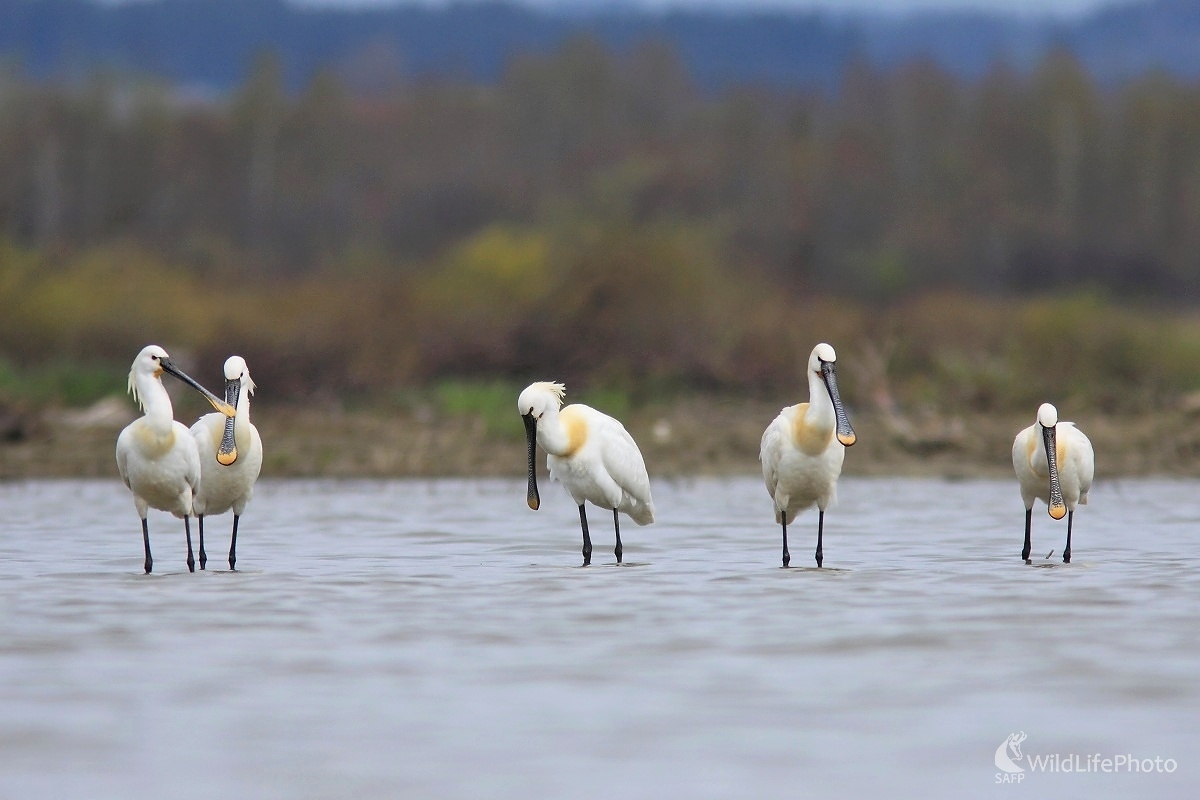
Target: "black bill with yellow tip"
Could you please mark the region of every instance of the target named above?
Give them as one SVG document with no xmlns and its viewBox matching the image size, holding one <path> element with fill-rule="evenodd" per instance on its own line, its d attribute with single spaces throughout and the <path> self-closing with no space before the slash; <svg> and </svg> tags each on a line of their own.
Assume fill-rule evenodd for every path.
<svg viewBox="0 0 1200 800">
<path fill-rule="evenodd" d="M 540 499 L 538 491 L 536 476 L 535 452 L 537 433 L 537 421 L 532 414 L 524 414 L 522 418 L 525 426 L 528 449 L 528 469 L 527 502 L 530 509 L 537 511 L 540 506 Z"/>
<path fill-rule="evenodd" d="M 226 416 L 222 439 L 216 454 L 216 459 L 219 464 L 226 466 L 232 465 L 236 461 L 238 456 L 235 438 L 235 416 Z M 225 395 L 227 403 L 236 409 L 240 393 L 241 378 L 226 381 Z"/>
<path fill-rule="evenodd" d="M 1061 489 L 1057 459 L 1056 436 L 1056 427 L 1048 427 L 1042 426 L 1042 433 L 1046 451 L 1049 475 L 1050 489 L 1048 507 L 1048 513 L 1053 519 L 1060 520 L 1066 515 L 1066 510 Z"/>
<path fill-rule="evenodd" d="M 836 376 L 835 362 L 821 360 L 821 373 L 834 407 L 836 422 L 836 433 L 838 441 L 846 447 L 852 446 L 856 441 L 856 435 L 849 421 L 840 397 Z"/>
<path fill-rule="evenodd" d="M 231 418 L 235 415 L 236 411 L 234 406 L 218 397 L 181 370 L 168 358 L 162 358 L 159 362 L 161 368 L 201 394 L 218 411 Z"/>
</svg>

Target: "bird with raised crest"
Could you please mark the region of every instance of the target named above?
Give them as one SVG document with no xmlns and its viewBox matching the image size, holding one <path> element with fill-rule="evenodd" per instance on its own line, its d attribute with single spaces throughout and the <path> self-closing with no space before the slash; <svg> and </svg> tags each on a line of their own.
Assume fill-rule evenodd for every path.
<svg viewBox="0 0 1200 800">
<path fill-rule="evenodd" d="M 560 482 L 578 507 L 583 539 L 583 567 L 591 563 L 592 546 L 585 508 L 585 501 L 613 512 L 616 563 L 622 563 L 623 548 L 620 533 L 619 514 L 624 513 L 640 525 L 654 523 L 654 508 L 646 466 L 639 448 L 622 423 L 610 416 L 583 404 L 562 405 L 566 387 L 559 383 L 536 382 L 520 393 L 517 406 L 526 430 L 528 454 L 527 504 L 535 511 L 540 507 L 535 464 L 535 451 L 538 444 L 545 450 L 551 479 Z"/>
</svg>

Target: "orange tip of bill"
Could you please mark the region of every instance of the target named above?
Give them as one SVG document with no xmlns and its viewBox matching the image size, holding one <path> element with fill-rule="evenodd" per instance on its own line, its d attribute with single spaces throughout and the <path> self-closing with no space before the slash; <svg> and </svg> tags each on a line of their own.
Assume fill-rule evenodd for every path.
<svg viewBox="0 0 1200 800">
<path fill-rule="evenodd" d="M 854 445 L 856 441 L 856 435 L 852 433 L 850 434 L 838 434 L 838 439 L 841 444 L 847 447 Z"/>
<path fill-rule="evenodd" d="M 539 498 L 535 497 L 527 497 L 527 503 L 529 508 L 536 511 L 540 508 L 540 502 Z"/>
<path fill-rule="evenodd" d="M 1056 520 L 1060 520 L 1066 515 L 1067 511 L 1064 505 L 1052 505 L 1048 507 L 1049 516 Z"/>
<path fill-rule="evenodd" d="M 216 457 L 217 461 L 222 465 L 227 466 L 232 465 L 236 460 L 238 456 L 236 448 L 234 450 L 227 452 L 217 452 Z"/>
</svg>

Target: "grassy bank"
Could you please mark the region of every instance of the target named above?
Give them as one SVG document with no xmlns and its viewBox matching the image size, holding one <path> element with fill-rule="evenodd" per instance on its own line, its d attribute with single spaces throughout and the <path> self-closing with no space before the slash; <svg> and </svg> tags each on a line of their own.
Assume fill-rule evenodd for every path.
<svg viewBox="0 0 1200 800">
<path fill-rule="evenodd" d="M 449 390 L 444 403 L 398 403 L 394 407 L 348 410 L 338 406 L 272 407 L 256 410 L 254 417 L 265 443 L 264 477 L 345 477 L 522 476 L 525 468 L 523 428 L 508 395 L 497 390 L 497 403 L 483 412 Z M 847 452 L 844 474 L 965 477 L 1011 476 L 1011 444 L 1016 431 L 1032 422 L 1033 408 L 1026 414 L 955 414 L 907 417 L 851 411 L 859 442 Z M 782 403 L 736 401 L 696 396 L 617 409 L 641 447 L 652 476 L 757 474 L 759 438 Z M 131 402 L 114 398 L 89 410 L 53 413 L 9 427 L 0 445 L 0 479 L 102 475 L 117 480 L 113 454 L 117 432 L 133 413 Z M 1200 417 L 1182 408 L 1143 414 L 1073 414 L 1064 407 L 1062 416 L 1075 420 L 1095 443 L 1098 477 L 1157 475 L 1200 476 Z M 187 420 L 202 411 L 189 400 L 176 414 Z"/>
</svg>

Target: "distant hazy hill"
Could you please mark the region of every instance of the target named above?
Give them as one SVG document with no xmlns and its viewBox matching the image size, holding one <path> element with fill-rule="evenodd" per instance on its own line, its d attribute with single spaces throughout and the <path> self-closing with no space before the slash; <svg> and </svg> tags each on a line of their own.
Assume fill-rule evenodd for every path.
<svg viewBox="0 0 1200 800">
<path fill-rule="evenodd" d="M 574 15 L 552 14 L 504 4 L 451 6 L 438 9 L 416 6 L 350 11 L 294 7 L 281 0 L 166 0 L 105 6 L 82 0 L 0 0 L 0 54 L 20 61 L 28 73 L 39 76 L 80 74 L 100 65 L 156 74 L 175 81 L 224 90 L 239 83 L 254 54 L 268 47 L 281 55 L 291 81 L 299 84 L 320 67 L 385 62 L 406 74 L 450 73 L 485 80 L 496 78 L 514 53 L 549 50 L 571 35 L 587 33 L 613 47 L 625 48 L 646 40 L 668 41 L 676 48 L 698 82 L 708 87 L 754 82 L 796 86 L 833 86 L 846 63 L 858 56 L 885 65 L 927 55 L 957 75 L 978 76 L 997 58 L 1024 69 L 1055 45 L 1072 48 L 1096 76 L 1115 81 L 1156 67 L 1187 77 L 1200 76 L 1200 3 L 1190 0 L 1160 0 L 1108 9 L 1071 23 L 969 13 L 930 13 L 904 18 L 835 18 L 819 14 L 690 12 L 639 14 L 628 10 Z"/>
</svg>

